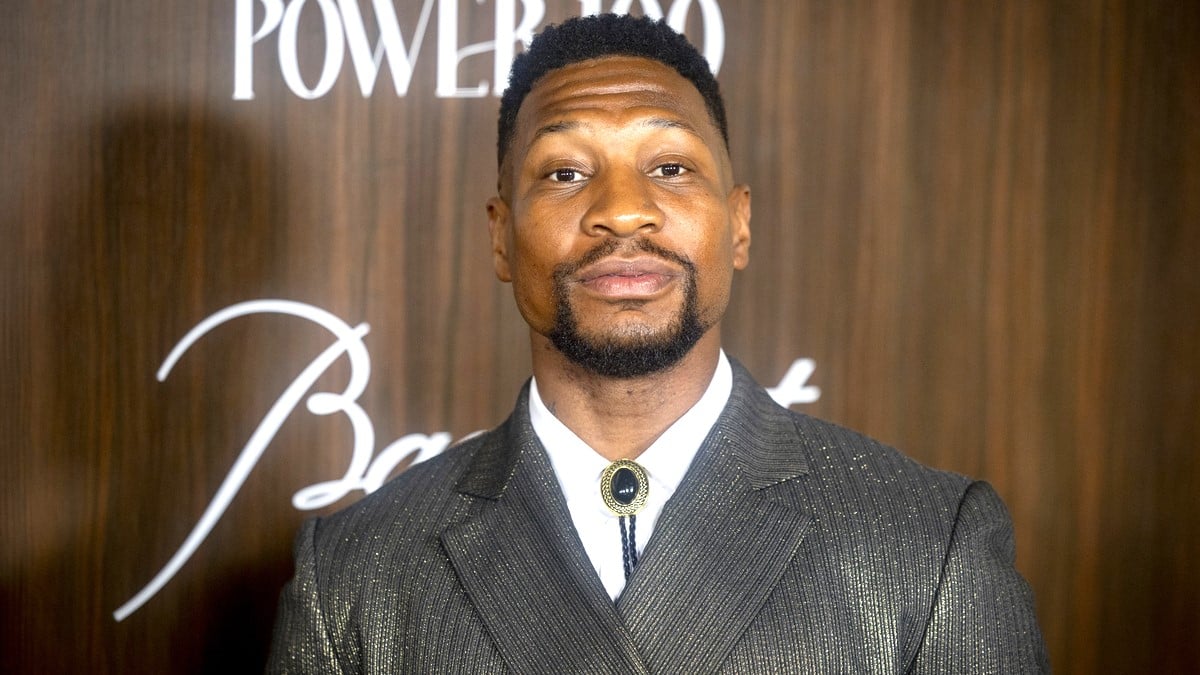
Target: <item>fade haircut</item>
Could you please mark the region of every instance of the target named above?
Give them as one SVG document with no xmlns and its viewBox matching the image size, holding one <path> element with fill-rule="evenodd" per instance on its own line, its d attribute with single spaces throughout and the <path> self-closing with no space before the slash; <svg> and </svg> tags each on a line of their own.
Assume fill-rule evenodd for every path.
<svg viewBox="0 0 1200 675">
<path fill-rule="evenodd" d="M 701 94 L 713 124 L 719 130 L 727 151 L 729 146 L 725 110 L 717 82 L 706 60 L 685 38 L 661 21 L 625 15 L 606 14 L 568 19 L 560 25 L 546 27 L 533 41 L 528 50 L 516 57 L 511 67 L 508 85 L 502 96 L 498 124 L 498 165 L 502 168 L 513 138 L 518 112 L 525 98 L 539 79 L 550 72 L 575 63 L 610 56 L 629 56 L 646 58 L 663 63 L 691 82 Z"/>
</svg>

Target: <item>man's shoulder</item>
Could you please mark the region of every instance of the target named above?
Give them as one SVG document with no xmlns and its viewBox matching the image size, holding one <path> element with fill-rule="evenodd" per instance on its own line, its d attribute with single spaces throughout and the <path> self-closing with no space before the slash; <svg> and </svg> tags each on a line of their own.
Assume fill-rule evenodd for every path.
<svg viewBox="0 0 1200 675">
<path fill-rule="evenodd" d="M 838 476 L 855 483 L 874 484 L 884 487 L 924 488 L 956 495 L 961 494 L 972 481 L 968 476 L 923 464 L 899 449 L 865 434 L 831 422 L 793 411 L 789 412 L 807 453 L 811 469 L 817 473 Z"/>
<path fill-rule="evenodd" d="M 391 539 L 426 538 L 439 532 L 451 523 L 467 515 L 472 500 L 457 489 L 458 482 L 471 465 L 478 451 L 487 444 L 496 442 L 496 429 L 472 435 L 453 444 L 437 456 L 409 467 L 370 494 L 341 510 L 321 519 L 315 533 L 318 545 L 335 541 L 345 544 L 387 537 Z"/>
<path fill-rule="evenodd" d="M 311 601 L 317 602 L 330 624 L 330 631 L 344 636 L 351 626 L 377 632 L 422 592 L 422 585 L 444 585 L 452 573 L 440 542 L 444 533 L 478 514 L 482 500 L 463 492 L 458 484 L 487 443 L 503 443 L 503 435 L 493 431 L 459 442 L 433 458 L 410 467 L 372 493 L 332 515 L 310 519 L 301 528 L 296 541 L 297 579 L 304 578 L 315 584 Z"/>
<path fill-rule="evenodd" d="M 808 507 L 818 515 L 823 527 L 831 533 L 852 538 L 867 536 L 875 542 L 892 541 L 899 549 L 925 543 L 938 550 L 949 541 L 962 508 L 973 488 L 977 488 L 977 507 L 985 510 L 990 518 L 1008 519 L 1003 505 L 988 486 L 961 474 L 924 465 L 896 448 L 856 431 L 800 413 L 789 412 L 796 426 L 799 443 L 807 455 L 808 471 L 795 482 Z"/>
<path fill-rule="evenodd" d="M 775 463 L 802 467 L 809 478 L 806 482 L 840 489 L 849 498 L 872 495 L 877 491 L 915 493 L 927 499 L 958 499 L 972 482 L 968 477 L 926 466 L 892 446 L 847 427 L 779 406 L 741 365 L 734 361 L 735 387 L 727 411 L 734 420 L 725 428 L 747 435 L 747 445 L 758 446 L 768 457 L 753 459 L 759 468 Z"/>
</svg>

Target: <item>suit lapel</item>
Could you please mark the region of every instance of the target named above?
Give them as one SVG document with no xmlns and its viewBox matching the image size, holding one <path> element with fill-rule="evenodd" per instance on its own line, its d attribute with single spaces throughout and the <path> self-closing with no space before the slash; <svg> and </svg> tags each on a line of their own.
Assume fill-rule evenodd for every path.
<svg viewBox="0 0 1200 675">
<path fill-rule="evenodd" d="M 528 423 L 527 388 L 510 419 L 487 440 L 458 484 L 459 491 L 483 502 L 477 516 L 443 533 L 442 542 L 461 583 L 511 670 L 521 672 L 647 672 L 630 636 L 594 572 L 579 541 L 549 462 Z"/>
<path fill-rule="evenodd" d="M 805 460 L 797 448 L 797 431 L 790 415 L 772 402 L 768 396 L 735 361 L 733 395 L 673 498 L 668 502 L 640 563 L 617 605 L 638 648 L 653 672 L 707 672 L 716 670 L 757 614 L 787 567 L 812 521 L 811 516 L 771 498 L 772 489 L 788 489 L 784 482 L 806 472 Z"/>
</svg>

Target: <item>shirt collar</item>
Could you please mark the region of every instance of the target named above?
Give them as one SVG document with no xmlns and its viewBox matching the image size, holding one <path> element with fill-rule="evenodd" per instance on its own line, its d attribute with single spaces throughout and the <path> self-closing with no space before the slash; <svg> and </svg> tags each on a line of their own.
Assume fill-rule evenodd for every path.
<svg viewBox="0 0 1200 675">
<path fill-rule="evenodd" d="M 721 349 L 713 376 L 701 398 L 654 441 L 635 461 L 645 468 L 650 479 L 664 487 L 668 496 L 675 491 L 699 449 L 727 402 L 732 391 L 732 370 L 725 353 Z M 530 421 L 534 431 L 545 448 L 560 484 L 569 501 L 573 495 L 595 491 L 599 477 L 609 462 L 588 445 L 554 416 L 541 399 L 535 377 L 530 384 L 529 405 Z"/>
</svg>

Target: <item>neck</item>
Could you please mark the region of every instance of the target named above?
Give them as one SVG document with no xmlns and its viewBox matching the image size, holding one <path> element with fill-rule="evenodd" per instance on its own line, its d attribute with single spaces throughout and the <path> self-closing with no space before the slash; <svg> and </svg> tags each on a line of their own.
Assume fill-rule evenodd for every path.
<svg viewBox="0 0 1200 675">
<path fill-rule="evenodd" d="M 543 401 L 559 420 L 607 460 L 637 458 L 672 424 L 697 402 L 705 392 L 715 371 L 720 347 L 720 326 L 713 326 L 679 362 L 667 370 L 637 378 L 613 379 L 592 373 L 569 361 L 543 336 L 533 332 L 533 369 Z"/>
</svg>

